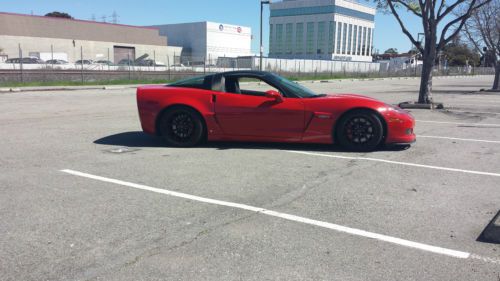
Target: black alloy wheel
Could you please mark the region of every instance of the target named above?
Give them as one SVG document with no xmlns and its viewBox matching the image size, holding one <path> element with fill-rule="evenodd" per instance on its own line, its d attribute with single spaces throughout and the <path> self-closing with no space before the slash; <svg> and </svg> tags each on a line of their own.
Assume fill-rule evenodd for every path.
<svg viewBox="0 0 500 281">
<path fill-rule="evenodd" d="M 339 122 L 336 130 L 338 143 L 349 150 L 358 151 L 371 151 L 377 148 L 382 141 L 384 133 L 381 119 L 376 113 L 369 110 L 357 110 L 347 113 Z"/>
<path fill-rule="evenodd" d="M 201 116 L 193 109 L 186 107 L 176 107 L 165 112 L 161 118 L 159 126 L 161 136 L 162 136 L 169 145 L 179 147 L 188 147 L 196 145 L 202 141 L 204 130 L 204 124 L 201 119 Z"/>
</svg>

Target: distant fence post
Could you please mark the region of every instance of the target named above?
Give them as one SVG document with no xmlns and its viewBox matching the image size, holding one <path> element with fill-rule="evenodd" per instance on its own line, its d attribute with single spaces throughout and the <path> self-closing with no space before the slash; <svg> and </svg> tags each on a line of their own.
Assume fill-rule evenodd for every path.
<svg viewBox="0 0 500 281">
<path fill-rule="evenodd" d="M 108 64 L 107 62 L 108 66 L 108 72 L 110 69 L 110 50 L 111 49 L 107 48 L 107 52 Z"/>
<path fill-rule="evenodd" d="M 168 75 L 168 80 L 171 81 L 171 71 L 169 57 L 168 52 L 167 54 L 167 59 Z"/>
<path fill-rule="evenodd" d="M 156 52 L 154 49 L 153 54 L 153 71 L 157 72 L 156 71 Z"/>
<path fill-rule="evenodd" d="M 131 78 L 131 66 L 130 57 L 130 53 L 128 53 L 127 56 L 128 60 L 127 58 L 128 70 L 128 79 L 130 82 Z"/>
<path fill-rule="evenodd" d="M 18 46 L 19 50 L 19 57 L 20 73 L 20 82 L 24 82 L 23 73 L 23 58 L 22 60 L 23 55 L 22 50 L 20 42 Z"/>
<path fill-rule="evenodd" d="M 54 69 L 54 51 L 53 44 L 51 44 L 51 59 L 52 69 Z"/>
<path fill-rule="evenodd" d="M 84 68 L 83 53 L 83 46 L 81 46 L 81 53 L 80 51 L 81 59 L 81 81 L 83 85 L 84 82 Z"/>
</svg>

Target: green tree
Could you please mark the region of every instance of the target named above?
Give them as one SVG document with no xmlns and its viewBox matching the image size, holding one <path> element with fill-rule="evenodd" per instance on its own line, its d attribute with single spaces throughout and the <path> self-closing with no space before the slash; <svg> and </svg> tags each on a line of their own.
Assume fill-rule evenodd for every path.
<svg viewBox="0 0 500 281">
<path fill-rule="evenodd" d="M 464 33 L 476 50 L 478 52 L 482 55 L 482 65 L 495 67 L 495 76 L 492 88 L 494 90 L 500 90 L 500 11 L 500 0 L 494 0 L 473 13 L 471 17 L 467 22 L 464 28 Z"/>
<path fill-rule="evenodd" d="M 403 32 L 418 49 L 422 55 L 423 61 L 419 93 L 418 103 L 428 104 L 432 103 L 432 74 L 438 53 L 460 32 L 468 18 L 477 10 L 492 0 L 456 0 L 452 1 L 440 0 L 375 0 L 379 8 L 389 11 L 394 15 Z M 399 14 L 403 12 L 407 12 L 414 16 L 418 17 L 422 24 L 422 28 L 424 35 L 424 42 L 423 46 L 409 31 L 406 25 Z"/>
<path fill-rule="evenodd" d="M 448 66 L 459 66 L 474 65 L 478 65 L 480 58 L 478 54 L 470 49 L 467 45 L 459 42 L 451 42 L 444 47 L 442 51 L 442 57 L 448 61 Z"/>
<path fill-rule="evenodd" d="M 73 17 L 67 13 L 55 11 L 53 12 L 48 13 L 44 16 L 51 17 L 55 17 L 62 18 L 73 19 Z"/>
<path fill-rule="evenodd" d="M 396 48 L 391 48 L 387 49 L 384 53 L 385 54 L 398 54 L 398 49 Z"/>
</svg>

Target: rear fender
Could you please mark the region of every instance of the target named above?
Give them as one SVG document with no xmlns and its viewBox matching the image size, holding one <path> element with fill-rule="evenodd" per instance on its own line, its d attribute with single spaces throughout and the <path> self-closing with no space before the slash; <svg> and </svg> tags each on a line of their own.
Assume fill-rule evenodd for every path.
<svg viewBox="0 0 500 281">
<path fill-rule="evenodd" d="M 177 106 L 184 106 L 189 107 L 197 111 L 203 119 L 205 123 L 208 136 L 215 134 L 219 134 L 221 131 L 219 126 L 216 121 L 215 117 L 214 106 L 212 100 L 212 95 L 206 95 L 201 96 L 191 97 L 181 96 L 183 97 L 175 96 L 166 98 L 161 100 L 158 106 L 161 108 L 155 117 L 155 123 L 157 124 L 163 114 L 171 108 Z M 158 136 L 159 132 L 156 125 L 156 133 Z"/>
</svg>

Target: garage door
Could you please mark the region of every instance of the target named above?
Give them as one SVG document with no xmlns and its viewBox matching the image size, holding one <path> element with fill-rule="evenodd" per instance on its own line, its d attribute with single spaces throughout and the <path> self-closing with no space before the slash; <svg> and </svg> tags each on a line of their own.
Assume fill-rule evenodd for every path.
<svg viewBox="0 0 500 281">
<path fill-rule="evenodd" d="M 136 48 L 132 47 L 114 46 L 114 63 L 118 63 L 122 60 L 128 60 L 126 59 L 135 60 L 135 49 Z"/>
</svg>

